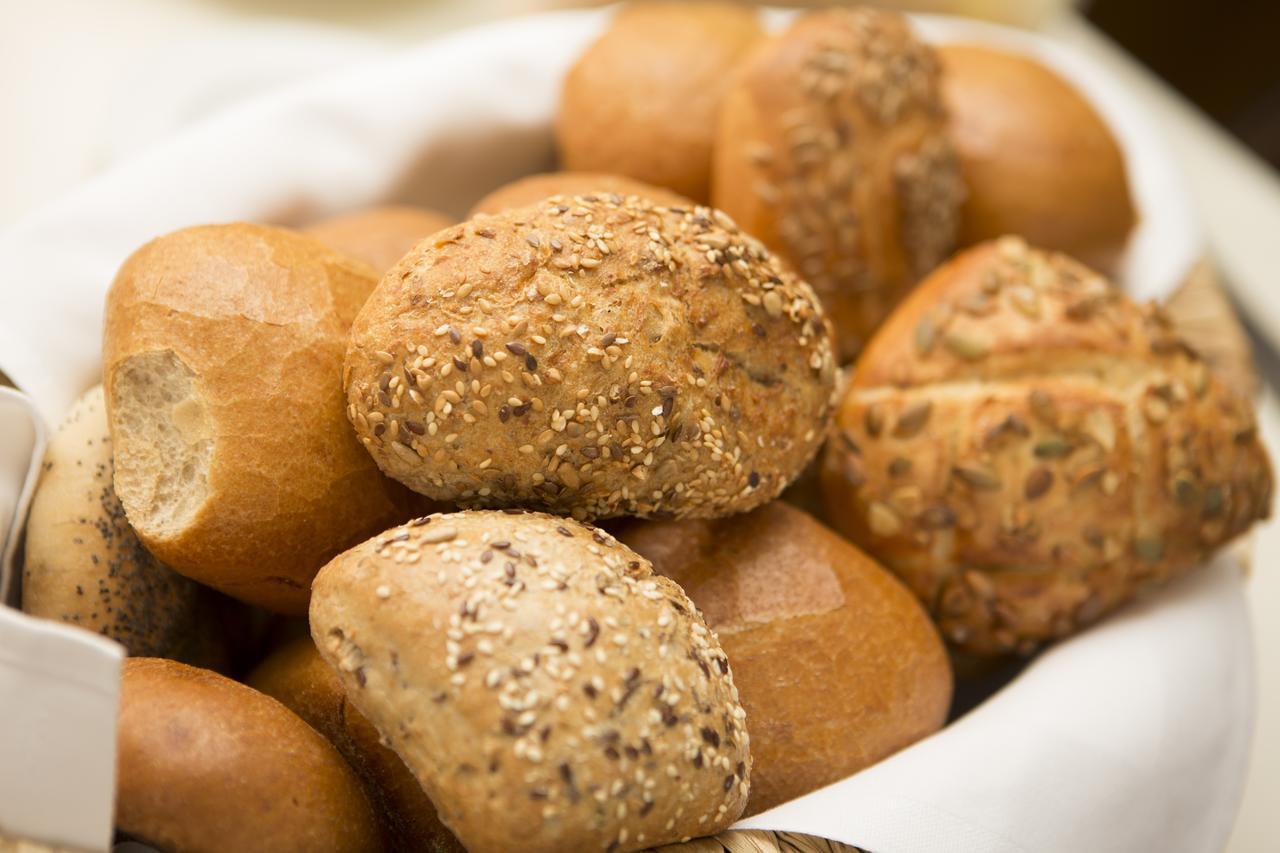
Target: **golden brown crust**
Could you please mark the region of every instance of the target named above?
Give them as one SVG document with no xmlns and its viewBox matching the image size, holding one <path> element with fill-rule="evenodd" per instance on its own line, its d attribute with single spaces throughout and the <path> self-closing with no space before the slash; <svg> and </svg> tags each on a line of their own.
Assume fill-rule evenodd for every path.
<svg viewBox="0 0 1280 853">
<path fill-rule="evenodd" d="M 947 638 L 970 653 L 1028 651 L 1041 642 L 1070 634 L 1149 586 L 1185 571 L 1269 512 L 1273 475 L 1248 402 L 1227 389 L 1179 339 L 1159 308 L 1135 305 L 1092 271 L 1060 255 L 1032 251 L 1019 239 L 1008 238 L 964 252 L 932 275 L 894 314 L 862 356 L 837 418 L 837 432 L 823 457 L 823 484 L 830 521 L 903 577 L 932 611 Z"/>
<path fill-rule="evenodd" d="M 349 701 L 336 673 L 322 660 L 310 636 L 302 636 L 274 652 L 253 671 L 245 683 L 282 703 L 332 743 L 363 782 L 366 794 L 381 818 L 386 842 L 391 849 L 429 853 L 462 853 L 463 848 L 439 820 L 434 806 L 399 757 L 381 743 L 377 730 Z"/>
<path fill-rule="evenodd" d="M 713 203 L 786 259 L 814 286 L 835 327 L 841 359 L 852 360 L 868 337 L 916 281 L 946 257 L 954 244 L 962 188 L 954 153 L 946 136 L 935 52 L 915 37 L 905 19 L 894 13 L 858 8 L 802 13 L 787 30 L 759 46 L 741 68 L 720 112 L 713 172 Z"/>
<path fill-rule="evenodd" d="M 305 610 L 310 579 L 323 563 L 343 548 L 406 515 L 404 490 L 381 475 L 356 440 L 344 415 L 341 366 L 349 325 L 376 281 L 370 267 L 333 252 L 313 239 L 281 229 L 245 223 L 187 228 L 150 242 L 126 260 L 108 294 L 104 338 L 104 371 L 108 413 L 116 455 L 115 488 L 136 531 L 149 550 L 177 571 L 245 601 L 285 612 Z M 203 498 L 180 525 L 164 525 L 147 488 L 156 469 L 165 467 L 154 446 L 123 417 L 124 408 L 139 409 L 136 384 L 116 390 L 117 379 L 157 356 L 188 372 L 193 396 L 156 415 L 177 424 L 198 423 L 182 436 L 188 447 L 207 447 L 207 483 Z"/>
<path fill-rule="evenodd" d="M 945 649 L 932 623 L 908 590 L 871 559 L 801 511 L 778 501 L 751 512 L 716 520 L 634 522 L 620 531 L 622 541 L 653 562 L 655 570 L 679 583 L 701 611 L 729 657 L 748 721 L 753 759 L 751 793 L 745 814 L 755 814 L 848 776 L 942 727 L 950 704 L 952 680 Z"/>
<path fill-rule="evenodd" d="M 211 672 L 162 659 L 130 658 L 123 664 L 118 731 L 116 825 L 122 830 L 163 849 L 193 853 L 235 851 L 378 851 L 378 826 L 358 780 L 331 745 L 281 704 L 249 688 Z"/>
<path fill-rule="evenodd" d="M 1123 153 L 1103 119 L 1075 88 L 1045 66 L 1029 58 L 983 46 L 955 44 L 938 48 L 943 67 L 943 93 L 950 119 L 950 132 L 958 154 L 968 192 L 961 215 L 961 245 L 970 245 L 1007 234 L 1018 234 L 1034 245 L 1067 253 L 1098 269 L 1112 272 L 1136 220 Z"/>
<path fill-rule="evenodd" d="M 703 204 L 709 199 L 710 169 L 717 111 L 734 68 L 763 33 L 754 10 L 730 3 L 700 2 L 653 2 L 627 4 L 618 11 L 605 34 L 588 48 L 566 76 L 556 128 L 559 151 L 566 170 L 617 173 L 672 190 Z"/>
<path fill-rule="evenodd" d="M 365 209 L 327 219 L 308 226 L 301 231 L 337 250 L 367 263 L 380 273 L 389 269 L 419 242 L 434 233 L 453 224 L 453 219 L 436 211 L 405 205 L 389 205 Z"/>
<path fill-rule="evenodd" d="M 49 441 L 27 523 L 21 606 L 25 613 L 76 625 L 118 641 L 133 655 L 179 658 L 207 658 L 214 628 L 199 586 L 160 563 L 142 546 L 129 524 L 112 485 L 113 461 L 101 386 L 95 386 L 77 401 Z"/>
<path fill-rule="evenodd" d="M 386 473 L 429 497 L 470 506 L 532 505 L 581 517 L 664 514 L 709 516 L 748 509 L 776 496 L 812 456 L 828 424 L 836 374 L 828 329 L 814 294 L 725 216 L 707 208 L 671 209 L 638 198 L 551 198 L 542 204 L 464 223 L 421 245 L 386 276 L 354 324 L 346 365 L 349 415 L 360 438 Z"/>
<path fill-rule="evenodd" d="M 482 214 L 496 214 L 510 209 L 530 206 L 539 203 L 552 196 L 639 196 L 660 205 L 679 207 L 693 207 L 695 202 L 673 191 L 624 176 L 597 172 L 576 172 L 560 171 L 527 176 L 502 186 L 487 195 L 474 205 L 468 216 L 473 217 Z"/>
<path fill-rule="evenodd" d="M 374 724 L 421 782 L 445 822 L 470 851 L 635 850 L 720 830 L 736 819 L 748 797 L 750 762 L 744 717 L 724 653 L 678 585 L 653 574 L 648 562 L 598 529 L 541 513 L 473 511 L 431 516 L 388 531 L 335 559 L 318 574 L 311 606 L 311 628 L 323 658 L 339 673 L 350 699 Z"/>
</svg>

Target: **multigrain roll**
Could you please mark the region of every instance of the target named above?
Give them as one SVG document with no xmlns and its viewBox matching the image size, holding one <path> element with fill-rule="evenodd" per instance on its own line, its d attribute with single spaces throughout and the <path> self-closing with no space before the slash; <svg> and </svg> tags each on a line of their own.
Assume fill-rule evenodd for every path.
<svg viewBox="0 0 1280 853">
<path fill-rule="evenodd" d="M 358 780 L 332 745 L 281 704 L 252 689 L 211 672 L 162 659 L 130 657 L 123 665 L 118 726 L 116 826 L 130 835 L 171 853 L 211 853 L 294 850 L 322 851 L 379 851 L 378 825 Z"/>
<path fill-rule="evenodd" d="M 968 193 L 961 214 L 960 241 L 966 246 L 1007 234 L 1018 234 L 1034 245 L 1067 253 L 1098 269 L 1113 272 L 1136 220 L 1123 152 L 1104 120 L 1075 88 L 1050 69 L 1028 57 L 983 46 L 955 44 L 938 48 L 944 69 L 943 91 L 950 121 L 950 134 L 958 153 Z"/>
<path fill-rule="evenodd" d="M 822 464 L 828 519 L 905 579 L 933 613 L 945 636 L 965 651 L 981 654 L 1031 650 L 1045 641 L 1071 634 L 1145 588 L 1184 572 L 1270 511 L 1273 475 L 1248 401 L 1227 389 L 1180 339 L 1158 307 L 1135 305 L 1098 275 L 1066 257 L 1029 249 L 1020 239 L 1008 238 L 966 251 L 933 274 L 889 320 L 861 357 Z"/>
<path fill-rule="evenodd" d="M 667 188 L 700 203 L 708 202 L 711 162 L 717 112 L 735 67 L 763 34 L 754 9 L 731 3 L 701 2 L 640 2 L 621 6 L 606 31 L 568 71 L 556 124 L 556 138 L 564 169 L 615 173 Z"/>
<path fill-rule="evenodd" d="M 950 706 L 952 679 L 944 646 L 929 618 L 908 589 L 866 555 L 798 509 L 777 500 L 752 512 L 715 520 L 641 521 L 622 527 L 619 539 L 653 562 L 654 570 L 678 583 L 693 600 L 728 655 L 747 716 L 753 761 L 750 796 L 745 814 L 755 814 L 846 777 L 941 728 Z"/>
<path fill-rule="evenodd" d="M 508 209 L 526 207 L 553 196 L 637 196 L 668 207 L 694 207 L 692 201 L 670 190 L 619 175 L 594 172 L 551 172 L 524 177 L 498 188 L 483 198 L 471 209 L 470 216 L 500 213 Z"/>
<path fill-rule="evenodd" d="M 440 822 L 433 804 L 400 758 L 381 743 L 379 733 L 357 709 L 351 706 L 336 673 L 322 660 L 310 636 L 302 636 L 271 654 L 247 679 L 247 684 L 282 703 L 331 742 L 361 779 L 365 792 L 380 818 L 389 849 L 429 853 L 462 853 L 463 848 Z"/>
<path fill-rule="evenodd" d="M 418 778 L 448 825 L 471 853 L 495 851 L 636 850 L 722 830 L 739 816 L 749 793 L 750 747 L 728 660 L 680 587 L 652 573 L 648 562 L 598 529 L 539 513 L 475 511 L 426 517 L 380 535 L 331 561 L 316 578 L 310 613 L 313 636 L 324 659 L 338 671 L 351 702 L 370 719 Z"/>
<path fill-rule="evenodd" d="M 341 364 L 350 322 L 377 281 L 371 269 L 308 238 L 282 229 L 241 223 L 188 228 L 154 240 L 134 253 L 121 268 L 107 296 L 104 339 L 104 371 L 107 410 L 115 451 L 115 487 L 129 520 L 148 550 L 179 572 L 247 602 L 286 612 L 305 610 L 311 578 L 322 564 L 343 548 L 404 517 L 405 492 L 378 472 L 355 438 L 344 416 Z"/>
<path fill-rule="evenodd" d="M 339 251 L 366 262 L 380 274 L 389 269 L 418 242 L 453 223 L 453 219 L 439 212 L 407 205 L 389 205 L 361 210 L 320 221 L 304 228 L 303 232 Z"/>
<path fill-rule="evenodd" d="M 79 398 L 49 441 L 27 523 L 21 609 L 34 616 L 68 622 L 122 643 L 132 655 L 178 658 L 215 667 L 225 662 L 210 600 L 200 586 L 163 565 L 143 547 L 130 526 L 112 485 L 113 461 L 101 386 L 96 386 Z"/>
<path fill-rule="evenodd" d="M 826 321 L 811 291 L 723 215 L 706 208 L 672 210 L 636 197 L 622 199 L 579 196 L 471 220 L 422 243 L 384 278 L 353 326 L 345 371 L 350 416 L 359 437 L 385 472 L 430 498 L 472 506 L 533 506 L 582 518 L 633 515 L 711 516 L 750 509 L 775 497 L 803 467 L 826 433 L 836 373 Z"/>
<path fill-rule="evenodd" d="M 870 335 L 918 279 L 947 257 L 955 242 L 959 205 L 963 194 L 956 157 L 947 136 L 936 55 L 898 14 L 864 8 L 842 9 L 803 13 L 788 29 L 756 49 L 740 69 L 720 111 L 714 159 L 712 203 L 788 261 L 814 286 L 835 327 L 841 360 L 852 360 Z"/>
</svg>

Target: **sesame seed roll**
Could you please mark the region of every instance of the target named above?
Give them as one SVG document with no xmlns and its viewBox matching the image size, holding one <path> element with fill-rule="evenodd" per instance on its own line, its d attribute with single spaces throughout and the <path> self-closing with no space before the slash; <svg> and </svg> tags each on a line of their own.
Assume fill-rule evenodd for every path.
<svg viewBox="0 0 1280 853">
<path fill-rule="evenodd" d="M 554 197 L 539 204 L 471 220 L 426 240 L 386 275 L 355 321 L 345 363 L 348 413 L 360 440 L 387 474 L 426 496 L 470 506 L 526 505 L 583 518 L 635 515 L 712 516 L 747 510 L 777 496 L 817 450 L 832 411 L 836 371 L 827 323 L 812 290 L 721 213 L 703 207 L 665 207 L 635 196 Z"/>
<path fill-rule="evenodd" d="M 539 203 L 551 196 L 639 196 L 657 204 L 680 207 L 692 206 L 693 202 L 670 190 L 619 175 L 605 173 L 561 171 L 529 175 L 503 185 L 484 197 L 472 207 L 470 215 L 495 214 L 513 208 L 525 207 Z"/>
<path fill-rule="evenodd" d="M 310 612 L 312 634 L 324 659 L 339 673 L 351 702 L 373 723 L 422 784 L 446 824 L 472 853 L 489 851 L 638 850 L 720 830 L 739 817 L 749 794 L 748 734 L 728 660 L 689 599 L 674 582 L 653 574 L 649 562 L 601 531 L 569 519 L 512 510 L 436 514 L 390 530 L 336 558 L 317 575 Z"/>
</svg>

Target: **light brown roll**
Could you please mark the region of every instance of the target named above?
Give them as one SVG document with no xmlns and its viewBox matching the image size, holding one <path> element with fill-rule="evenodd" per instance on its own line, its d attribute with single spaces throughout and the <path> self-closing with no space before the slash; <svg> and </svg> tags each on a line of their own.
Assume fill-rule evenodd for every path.
<svg viewBox="0 0 1280 853">
<path fill-rule="evenodd" d="M 377 728 L 422 784 L 444 820 L 471 853 L 496 851 L 637 850 L 723 829 L 738 817 L 748 797 L 750 764 L 747 732 L 727 658 L 679 586 L 652 573 L 648 562 L 597 528 L 539 513 L 473 511 L 426 517 L 386 532 L 333 560 L 316 578 L 310 613 L 313 636 L 325 660 L 338 672 L 350 700 Z"/>
<path fill-rule="evenodd" d="M 367 796 L 380 818 L 389 849 L 430 853 L 462 853 L 463 848 L 438 819 L 435 808 L 402 760 L 381 743 L 378 732 L 349 701 L 337 675 L 321 658 L 310 636 L 302 636 L 272 653 L 247 679 L 245 683 L 282 703 L 332 743 L 362 781 Z"/>
<path fill-rule="evenodd" d="M 474 205 L 469 215 L 473 217 L 482 214 L 497 214 L 509 209 L 525 207 L 539 203 L 553 196 L 571 197 L 580 195 L 627 196 L 637 196 L 668 207 L 694 207 L 692 201 L 670 190 L 619 175 L 594 172 L 552 172 L 527 176 L 502 186 L 487 195 Z"/>
<path fill-rule="evenodd" d="M 680 584 L 696 605 L 728 655 L 747 716 L 753 762 L 750 797 L 745 814 L 755 814 L 846 777 L 941 728 L 949 708 L 953 682 L 946 652 L 935 628 L 910 591 L 866 555 L 798 509 L 778 500 L 751 512 L 717 520 L 639 521 L 622 528 L 620 539 L 654 564 L 654 570 Z"/>
<path fill-rule="evenodd" d="M 344 415 L 341 364 L 350 323 L 377 280 L 369 266 L 333 252 L 314 239 L 278 228 L 240 223 L 188 228 L 154 240 L 134 253 L 121 268 L 106 298 L 104 369 L 107 409 L 116 456 L 115 487 L 130 521 L 146 548 L 175 570 L 244 601 L 284 612 L 305 611 L 311 577 L 338 551 L 408 514 L 398 505 L 408 500 L 399 486 L 381 476 L 355 438 Z"/>
<path fill-rule="evenodd" d="M 215 667 L 225 665 L 226 656 L 207 594 L 195 583 L 164 566 L 144 548 L 130 526 L 112 484 L 113 467 L 112 450 L 101 386 L 95 386 L 78 399 L 49 441 L 27 521 L 21 607 L 27 614 L 77 625 L 121 643 L 133 655 L 168 657 Z"/>
<path fill-rule="evenodd" d="M 708 202 L 712 152 L 717 112 L 734 68 L 763 34 L 755 10 L 738 4 L 710 2 L 639 2 L 621 6 L 604 34 L 585 51 L 566 76 L 555 132 L 563 168 L 570 170 L 615 173 L 667 188 L 700 203 Z"/>
<path fill-rule="evenodd" d="M 920 277 L 946 258 L 954 245 L 962 190 L 956 158 L 947 134 L 934 51 L 917 38 L 901 15 L 867 8 L 839 8 L 801 14 L 788 29 L 761 45 L 742 66 L 720 112 L 713 168 L 713 203 L 784 258 L 813 285 L 835 327 L 841 360 L 852 360 L 875 329 Z"/>
<path fill-rule="evenodd" d="M 1270 511 L 1273 474 L 1248 401 L 1226 388 L 1181 340 L 1160 308 L 1135 305 L 1099 275 L 1064 256 L 1035 251 L 1019 239 L 1007 238 L 968 250 L 934 273 L 887 322 L 860 359 L 823 461 L 823 484 L 830 521 L 907 581 L 933 613 L 947 639 L 972 653 L 1028 652 L 1044 641 L 1069 635 L 1144 589 L 1186 571 Z"/>
<path fill-rule="evenodd" d="M 938 48 L 943 67 L 943 93 L 950 120 L 949 126 L 968 192 L 961 214 L 960 243 L 966 246 L 1014 233 L 1045 249 L 1061 251 L 1105 272 L 1113 272 L 1136 220 L 1123 152 L 1104 120 L 1072 85 L 1035 59 L 983 46 L 954 44 Z"/>
<path fill-rule="evenodd" d="M 827 325 L 812 291 L 725 217 L 707 208 L 675 211 L 633 196 L 623 199 L 579 197 L 468 221 L 421 244 L 386 276 L 355 322 L 345 364 L 350 417 L 361 440 L 386 473 L 430 498 L 471 506 L 534 506 L 584 518 L 620 515 L 710 516 L 749 509 L 775 497 L 813 455 L 828 425 L 836 372 Z"/>
<path fill-rule="evenodd" d="M 338 251 L 366 262 L 380 274 L 389 269 L 417 243 L 439 230 L 453 224 L 453 219 L 439 212 L 407 205 L 390 205 L 365 209 L 315 222 L 302 231 Z"/>
<path fill-rule="evenodd" d="M 375 851 L 381 849 L 376 820 L 359 782 L 333 746 L 280 703 L 252 689 L 211 672 L 160 658 L 129 658 L 123 664 L 118 731 L 116 823 L 120 830 L 171 853 L 223 853 L 227 851 Z"/>
</svg>

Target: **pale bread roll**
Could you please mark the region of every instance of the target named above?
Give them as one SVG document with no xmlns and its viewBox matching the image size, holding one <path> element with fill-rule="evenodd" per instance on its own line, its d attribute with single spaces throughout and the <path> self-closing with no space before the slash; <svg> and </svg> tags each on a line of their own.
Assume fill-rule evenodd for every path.
<svg viewBox="0 0 1280 853">
<path fill-rule="evenodd" d="M 453 219 L 437 211 L 406 205 L 388 205 L 360 210 L 332 217 L 306 226 L 302 231 L 341 252 L 364 261 L 380 274 L 388 270 L 419 242 L 439 230 L 453 224 Z"/>
<path fill-rule="evenodd" d="M 125 832 L 170 853 L 249 853 L 294 850 L 312 853 L 369 853 L 383 849 L 376 819 L 357 778 L 332 745 L 280 703 L 248 687 L 206 670 L 156 658 L 129 658 L 123 665 L 118 726 L 116 825 Z"/>
<path fill-rule="evenodd" d="M 318 241 L 283 229 L 240 223 L 189 228 L 153 240 L 124 263 L 107 296 L 104 339 L 104 373 L 107 409 L 116 456 L 115 486 L 129 519 L 147 549 L 176 570 L 242 600 L 288 613 L 305 610 L 311 577 L 334 553 L 407 514 L 405 491 L 381 475 L 356 440 L 343 412 L 341 362 L 351 321 L 377 280 L 369 266 L 330 250 Z"/>
</svg>

